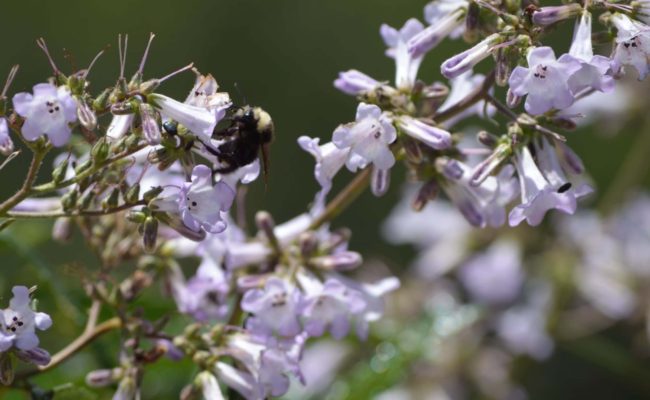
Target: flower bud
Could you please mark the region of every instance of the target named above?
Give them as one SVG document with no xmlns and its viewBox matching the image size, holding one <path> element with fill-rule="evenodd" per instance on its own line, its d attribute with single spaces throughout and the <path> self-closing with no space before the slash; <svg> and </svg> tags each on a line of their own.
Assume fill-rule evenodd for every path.
<svg viewBox="0 0 650 400">
<path fill-rule="evenodd" d="M 509 53 L 508 49 L 499 48 L 496 54 L 495 83 L 500 86 L 506 86 L 511 73 L 511 68 L 509 58 Z"/>
<path fill-rule="evenodd" d="M 412 209 L 416 211 L 421 211 L 427 203 L 429 201 L 435 199 L 439 191 L 439 187 L 437 181 L 432 179 L 426 183 L 421 187 L 411 205 Z"/>
<path fill-rule="evenodd" d="M 101 369 L 92 371 L 87 374 L 85 380 L 86 384 L 91 387 L 96 388 L 104 387 L 112 384 L 118 381 L 122 377 L 123 373 L 123 368 L 114 368 L 112 369 Z"/>
<path fill-rule="evenodd" d="M 54 169 L 52 172 L 52 176 L 53 182 L 58 184 L 64 180 L 68 168 L 69 162 L 68 158 L 67 158 L 56 167 Z"/>
<path fill-rule="evenodd" d="M 108 107 L 108 103 L 111 91 L 111 90 L 107 88 L 103 91 L 93 100 L 92 105 L 92 109 L 97 112 L 99 112 L 103 111 Z"/>
<path fill-rule="evenodd" d="M 146 103 L 142 103 L 139 108 L 142 127 L 142 131 L 145 139 L 150 145 L 155 145 L 160 144 L 161 140 L 161 133 L 160 126 L 158 122 L 157 114 L 152 105 Z"/>
<path fill-rule="evenodd" d="M 480 11 L 480 7 L 477 2 L 469 2 L 467 14 L 465 18 L 465 29 L 463 34 L 463 38 L 468 42 L 473 42 L 477 40 L 479 32 Z"/>
<path fill-rule="evenodd" d="M 425 123 L 417 119 L 408 116 L 404 116 L 397 120 L 397 125 L 403 132 L 417 140 L 424 143 L 433 148 L 439 150 L 449 148 L 452 144 L 451 134 L 445 130 Z"/>
<path fill-rule="evenodd" d="M 77 99 L 77 117 L 81 125 L 88 130 L 93 131 L 97 126 L 97 117 L 95 113 L 89 105 L 85 101 L 81 99 Z"/>
<path fill-rule="evenodd" d="M 145 219 L 146 219 L 147 215 L 141 211 L 133 210 L 132 210 L 127 214 L 126 219 L 131 222 L 140 224 L 144 223 Z"/>
<path fill-rule="evenodd" d="M 114 115 L 121 115 L 134 114 L 134 113 L 136 109 L 136 102 L 128 101 L 124 102 L 116 103 L 112 105 L 111 106 L 111 113 Z"/>
<path fill-rule="evenodd" d="M 383 196 L 388 190 L 390 182 L 390 170 L 384 170 L 374 167 L 372 171 L 371 182 L 371 190 L 374 196 L 379 197 Z"/>
<path fill-rule="evenodd" d="M 476 166 L 473 171 L 470 178 L 470 185 L 476 187 L 482 184 L 492 173 L 494 171 L 512 154 L 512 149 L 510 143 L 502 143 L 494 150 L 492 154 Z"/>
<path fill-rule="evenodd" d="M 506 99 L 506 103 L 508 107 L 513 108 L 517 107 L 521 102 L 522 99 L 523 98 L 517 95 L 509 88 L 507 91 Z"/>
<path fill-rule="evenodd" d="M 51 359 L 51 355 L 45 350 L 36 346 L 35 348 L 28 350 L 20 350 L 16 351 L 16 354 L 22 361 L 40 366 L 44 366 L 50 363 Z"/>
<path fill-rule="evenodd" d="M 75 174 L 77 174 L 77 175 L 81 173 L 92 166 L 92 162 L 91 160 L 87 160 L 82 163 L 77 165 L 75 168 Z"/>
<path fill-rule="evenodd" d="M 118 188 L 114 188 L 111 192 L 108 197 L 104 198 L 102 201 L 102 209 L 106 210 L 109 209 L 116 208 L 119 203 L 120 190 Z"/>
<path fill-rule="evenodd" d="M 94 144 L 91 150 L 91 155 L 92 159 L 95 164 L 100 164 L 104 162 L 108 157 L 110 149 L 109 145 L 104 137 L 102 137 Z"/>
<path fill-rule="evenodd" d="M 10 353 L 4 352 L 0 354 L 0 383 L 6 386 L 12 385 L 14 378 L 14 373 L 13 360 Z"/>
<path fill-rule="evenodd" d="M 446 157 L 441 157 L 436 159 L 435 165 L 437 170 L 441 173 L 448 179 L 453 180 L 457 180 L 461 179 L 463 174 L 463 170 L 457 161 Z"/>
<path fill-rule="evenodd" d="M 143 197 L 144 201 L 148 203 L 150 202 L 163 192 L 163 188 L 159 186 L 157 187 L 153 187 L 144 193 L 142 197 Z"/>
<path fill-rule="evenodd" d="M 265 284 L 268 278 L 268 275 L 246 275 L 241 277 L 237 279 L 237 287 L 240 291 L 244 292 L 248 290 L 253 289 L 264 287 Z"/>
<path fill-rule="evenodd" d="M 355 269 L 363 263 L 362 256 L 358 253 L 350 251 L 343 251 L 335 254 L 313 258 L 308 263 L 315 268 L 328 271 L 349 271 Z"/>
<path fill-rule="evenodd" d="M 442 75 L 449 79 L 454 78 L 470 70 L 481 61 L 489 56 L 493 52 L 496 45 L 500 43 L 502 39 L 500 35 L 495 33 L 489 36 L 471 48 L 446 60 L 441 66 L 441 71 Z"/>
<path fill-rule="evenodd" d="M 64 211 L 68 211 L 75 208 L 76 206 L 79 194 L 77 190 L 76 189 L 72 189 L 67 193 L 62 196 L 61 200 L 61 204 Z"/>
<path fill-rule="evenodd" d="M 580 14 L 582 10 L 582 6 L 577 3 L 565 4 L 567 5 L 543 7 L 533 13 L 532 20 L 534 24 L 544 26 L 550 25 L 565 19 L 572 18 Z"/>
<path fill-rule="evenodd" d="M 276 251 L 279 250 L 279 243 L 274 231 L 275 223 L 270 213 L 263 211 L 259 211 L 255 217 L 256 224 L 259 230 L 266 236 L 268 240 L 271 245 Z"/>
<path fill-rule="evenodd" d="M 477 138 L 478 142 L 488 147 L 493 148 L 498 144 L 499 139 L 497 136 L 490 133 L 486 131 L 481 131 L 477 134 Z"/>
<path fill-rule="evenodd" d="M 126 203 L 135 203 L 139 200 L 140 190 L 140 185 L 137 183 L 132 186 L 128 188 L 126 192 L 124 194 L 124 199 Z"/>
<path fill-rule="evenodd" d="M 458 9 L 450 13 L 436 22 L 436 24 L 430 26 L 413 36 L 407 43 L 409 52 L 412 58 L 420 57 L 427 53 L 438 45 L 443 40 L 455 29 L 462 24 L 466 11 L 463 7 Z"/>
<path fill-rule="evenodd" d="M 143 226 L 143 244 L 145 252 L 149 253 L 153 253 L 155 251 L 157 238 L 158 228 L 158 220 L 151 216 L 147 216 L 145 220 Z"/>
<path fill-rule="evenodd" d="M 68 242 L 72 235 L 71 225 L 72 221 L 69 217 L 61 217 L 56 219 L 53 225 L 52 232 L 52 236 L 54 240 L 59 242 L 64 243 Z"/>
<path fill-rule="evenodd" d="M 300 246 L 301 254 L 304 258 L 308 258 L 316 251 L 318 244 L 318 239 L 313 231 L 303 232 L 299 237 L 298 240 Z"/>
<path fill-rule="evenodd" d="M 371 91 L 381 85 L 378 81 L 359 71 L 355 70 L 350 70 L 348 71 L 339 73 L 339 77 L 335 80 L 334 85 L 335 87 L 344 93 L 355 96 Z"/>
</svg>

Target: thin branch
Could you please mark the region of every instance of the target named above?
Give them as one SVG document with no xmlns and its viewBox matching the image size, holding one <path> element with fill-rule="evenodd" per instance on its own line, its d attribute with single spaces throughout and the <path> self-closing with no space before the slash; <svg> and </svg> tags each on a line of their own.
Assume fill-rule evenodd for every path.
<svg viewBox="0 0 650 400">
<path fill-rule="evenodd" d="M 118 317 L 114 317 L 100 324 L 89 330 L 87 328 L 80 336 L 59 352 L 52 356 L 50 363 L 44 366 L 29 370 L 16 375 L 16 380 L 25 379 L 38 374 L 49 370 L 57 366 L 62 363 L 99 337 L 106 333 L 119 328 L 123 325 Z M 89 323 L 91 320 L 89 317 Z"/>
<path fill-rule="evenodd" d="M 28 172 L 22 187 L 12 196 L 1 204 L 0 205 L 0 215 L 4 216 L 7 212 L 27 197 L 28 197 L 31 192 L 32 187 L 37 177 L 38 173 L 49 147 L 42 150 L 36 150 L 33 154 L 32 160 L 28 170 Z"/>
<path fill-rule="evenodd" d="M 69 212 L 61 210 L 56 210 L 39 212 L 19 211 L 7 212 L 6 216 L 14 218 L 32 219 L 45 218 L 72 217 L 82 216 L 93 217 L 102 216 L 116 213 L 127 210 L 134 207 L 147 204 L 143 199 L 134 203 L 127 203 L 115 208 L 103 210 L 78 210 Z"/>
</svg>

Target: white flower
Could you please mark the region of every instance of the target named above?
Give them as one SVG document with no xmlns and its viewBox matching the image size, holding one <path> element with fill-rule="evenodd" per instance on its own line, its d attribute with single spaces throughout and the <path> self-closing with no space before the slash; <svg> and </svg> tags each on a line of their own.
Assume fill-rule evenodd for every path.
<svg viewBox="0 0 650 400">
<path fill-rule="evenodd" d="M 396 65 L 396 72 L 395 85 L 399 88 L 411 88 L 415 82 L 419 68 L 423 58 L 423 55 L 412 56 L 409 52 L 408 42 L 419 33 L 423 31 L 424 27 L 417 19 L 409 19 L 399 31 L 385 24 L 381 26 L 380 34 L 388 47 L 386 54 L 390 57 L 395 59 Z"/>
<path fill-rule="evenodd" d="M 156 107 L 158 107 L 162 116 L 176 121 L 204 140 L 209 141 L 216 125 L 218 121 L 216 113 L 211 109 L 204 107 L 191 105 L 179 102 L 169 97 L 155 93 L 149 96 Z"/>
<path fill-rule="evenodd" d="M 69 141 L 71 134 L 69 123 L 76 121 L 77 117 L 77 104 L 71 95 L 68 87 L 64 86 L 57 87 L 49 83 L 43 83 L 33 86 L 33 94 L 25 92 L 18 93 L 12 98 L 15 112 L 25 119 L 21 131 L 24 138 L 29 141 L 34 141 L 42 135 L 47 135 L 53 145 L 59 147 L 63 146 Z"/>
<path fill-rule="evenodd" d="M 39 340 L 35 332 L 36 329 L 43 330 L 47 329 L 52 325 L 52 321 L 49 315 L 41 312 L 34 312 L 30 305 L 29 289 L 24 286 L 14 286 L 12 290 L 13 296 L 10 302 L 9 308 L 0 311 L 0 352 L 6 351 L 13 346 L 20 350 L 28 351 L 36 348 L 39 344 Z"/>
<path fill-rule="evenodd" d="M 340 149 L 351 148 L 346 163 L 347 168 L 353 172 L 372 163 L 381 170 L 388 170 L 394 165 L 395 159 L 389 147 L 397 138 L 396 130 L 388 116 L 382 112 L 380 108 L 374 105 L 360 103 L 357 110 L 356 122 L 346 125 L 339 126 L 334 132 L 332 142 Z"/>
<path fill-rule="evenodd" d="M 617 44 L 614 53 L 612 61 L 612 69 L 616 72 L 620 71 L 624 65 L 632 65 L 638 72 L 639 80 L 643 80 L 650 70 L 649 62 L 650 50 L 650 27 L 641 23 L 632 20 L 628 17 L 617 13 L 612 16 L 611 20 L 618 30 L 616 40 Z"/>
</svg>

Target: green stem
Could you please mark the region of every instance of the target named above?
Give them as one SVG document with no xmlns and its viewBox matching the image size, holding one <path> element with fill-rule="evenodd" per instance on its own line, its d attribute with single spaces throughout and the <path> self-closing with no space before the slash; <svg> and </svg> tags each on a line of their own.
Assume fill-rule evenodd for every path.
<svg viewBox="0 0 650 400">
<path fill-rule="evenodd" d="M 357 175 L 331 202 L 327 204 L 326 208 L 323 213 L 316 218 L 309 227 L 310 231 L 316 229 L 337 216 L 342 212 L 365 190 L 369 183 L 371 172 L 371 168 L 366 168 Z"/>
</svg>

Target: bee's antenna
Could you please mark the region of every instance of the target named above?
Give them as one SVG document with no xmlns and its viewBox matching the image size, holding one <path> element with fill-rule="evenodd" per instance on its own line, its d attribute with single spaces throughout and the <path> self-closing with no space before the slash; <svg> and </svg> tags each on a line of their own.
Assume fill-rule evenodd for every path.
<svg viewBox="0 0 650 400">
<path fill-rule="evenodd" d="M 234 86 L 237 91 L 239 95 L 244 101 L 245 104 L 249 104 L 248 103 L 246 96 L 244 95 L 242 89 L 241 91 L 239 85 L 236 81 L 234 84 Z"/>
</svg>

